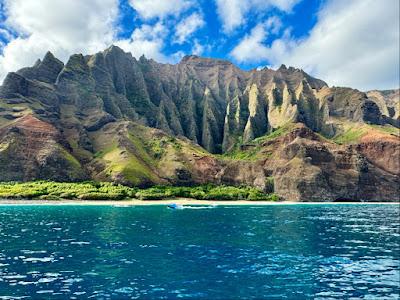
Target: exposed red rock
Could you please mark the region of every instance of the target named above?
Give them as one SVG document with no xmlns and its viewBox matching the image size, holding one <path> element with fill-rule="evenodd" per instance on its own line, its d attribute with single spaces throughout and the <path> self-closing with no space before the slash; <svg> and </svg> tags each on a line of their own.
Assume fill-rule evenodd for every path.
<svg viewBox="0 0 400 300">
<path fill-rule="evenodd" d="M 84 179 L 86 175 L 79 165 L 79 163 L 60 143 L 61 136 L 57 129 L 52 125 L 37 118 L 29 114 L 14 121 L 10 124 L 0 129 L 0 166 L 2 170 L 2 176 L 3 180 L 28 180 L 41 179 L 64 180 L 73 180 Z"/>
</svg>

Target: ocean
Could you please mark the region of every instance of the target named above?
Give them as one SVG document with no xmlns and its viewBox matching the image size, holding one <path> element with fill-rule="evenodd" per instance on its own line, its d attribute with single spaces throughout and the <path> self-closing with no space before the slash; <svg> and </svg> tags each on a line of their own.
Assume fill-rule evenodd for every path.
<svg viewBox="0 0 400 300">
<path fill-rule="evenodd" d="M 244 206 L 220 206 L 209 208 L 172 210 L 164 206 L 140 206 L 124 207 L 102 206 L 35 205 L 0 205 L 0 299 L 129 299 L 332 299 L 399 299 L 400 265 L 400 207 L 396 205 L 335 204 L 298 205 Z"/>
</svg>

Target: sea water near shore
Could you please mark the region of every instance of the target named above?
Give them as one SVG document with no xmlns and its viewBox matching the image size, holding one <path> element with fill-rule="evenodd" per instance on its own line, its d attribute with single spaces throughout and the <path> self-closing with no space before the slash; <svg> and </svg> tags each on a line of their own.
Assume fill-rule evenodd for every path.
<svg viewBox="0 0 400 300">
<path fill-rule="evenodd" d="M 5 205 L 5 206 L 14 205 L 48 205 L 97 206 L 156 206 L 172 204 L 174 203 L 182 205 L 189 205 L 234 206 L 260 206 L 279 205 L 277 206 L 286 205 L 396 205 L 400 207 L 400 202 L 306 202 L 284 201 L 274 201 L 252 200 L 201 200 L 189 198 L 173 198 L 171 199 L 147 200 L 132 199 L 126 200 L 84 200 L 78 199 L 70 200 L 66 199 L 58 200 L 42 200 L 34 199 L 30 200 L 24 199 L 0 199 L 0 206 Z"/>
<path fill-rule="evenodd" d="M 61 205 L 0 205 L 0 297 L 62 298 L 147 298 L 202 298 L 206 299 L 257 298 L 280 299 L 339 298 L 398 299 L 400 274 L 400 205 L 363 204 L 251 205 L 221 205 L 205 209 L 169 210 L 163 205 L 121 207 L 98 205 Z"/>
</svg>

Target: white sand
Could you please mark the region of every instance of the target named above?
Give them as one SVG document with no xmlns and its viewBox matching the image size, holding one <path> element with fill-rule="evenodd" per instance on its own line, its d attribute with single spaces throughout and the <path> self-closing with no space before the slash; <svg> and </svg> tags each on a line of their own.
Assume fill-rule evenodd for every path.
<svg viewBox="0 0 400 300">
<path fill-rule="evenodd" d="M 284 201 L 280 202 L 264 201 L 243 201 L 245 200 L 229 201 L 199 200 L 184 198 L 177 198 L 179 199 L 159 200 L 139 200 L 135 199 L 131 200 L 122 200 L 118 201 L 110 200 L 41 200 L 8 200 L 4 199 L 0 200 L 0 205 L 100 205 L 123 206 L 153 205 L 167 205 L 172 203 L 176 203 L 182 205 L 250 205 L 254 206 L 275 205 L 304 205 L 327 204 L 331 205 L 346 204 L 377 204 L 400 205 L 400 202 L 348 202 L 344 203 L 336 202 L 298 202 Z"/>
</svg>

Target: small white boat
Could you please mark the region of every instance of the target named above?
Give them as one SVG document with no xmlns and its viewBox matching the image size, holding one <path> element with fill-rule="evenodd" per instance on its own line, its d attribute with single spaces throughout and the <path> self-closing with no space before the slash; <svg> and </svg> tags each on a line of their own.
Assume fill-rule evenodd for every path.
<svg viewBox="0 0 400 300">
<path fill-rule="evenodd" d="M 170 203 L 172 204 L 168 204 L 167 207 L 171 209 L 176 209 L 180 210 L 185 209 L 206 209 L 215 208 L 216 206 L 217 205 L 203 206 L 198 206 L 182 205 L 174 203 Z"/>
<path fill-rule="evenodd" d="M 170 203 L 172 204 L 168 204 L 167 206 L 169 209 L 173 209 L 177 210 L 184 209 L 184 207 L 182 205 L 174 203 Z"/>
</svg>

